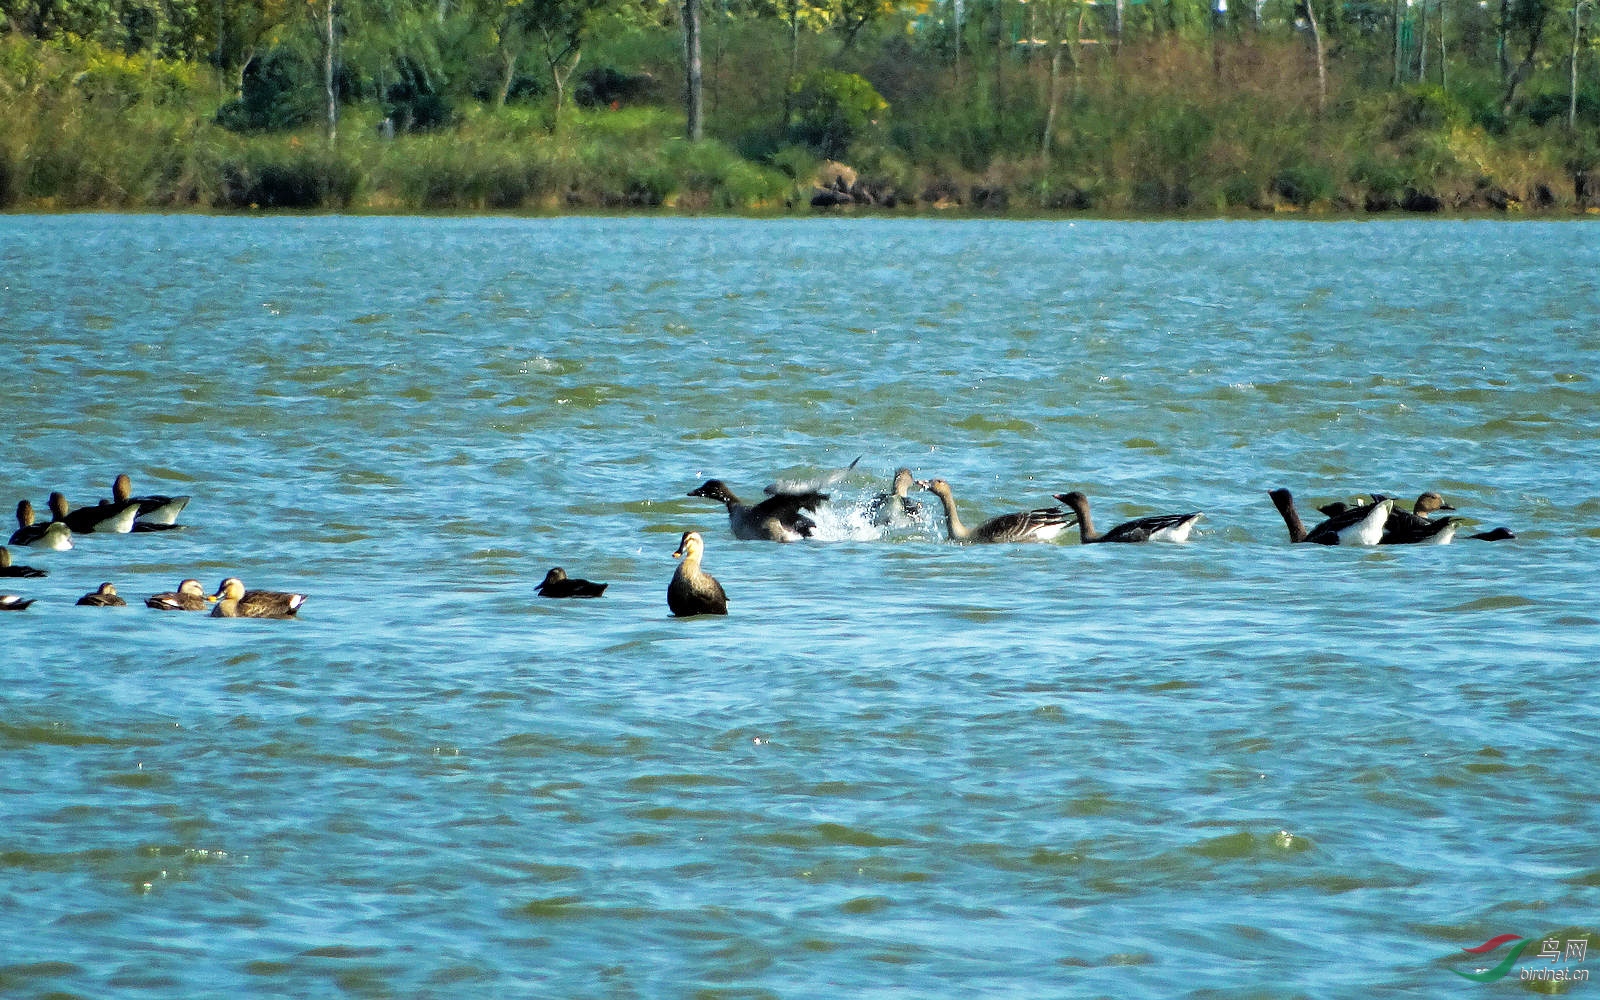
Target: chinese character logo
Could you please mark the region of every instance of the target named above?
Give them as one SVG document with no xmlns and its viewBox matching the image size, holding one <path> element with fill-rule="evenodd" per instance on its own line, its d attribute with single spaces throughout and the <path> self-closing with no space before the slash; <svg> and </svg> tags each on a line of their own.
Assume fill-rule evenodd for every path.
<svg viewBox="0 0 1600 1000">
<path fill-rule="evenodd" d="M 1585 982 L 1589 980 L 1588 969 L 1568 967 L 1568 963 L 1584 963 L 1590 934 L 1585 934 L 1564 939 L 1551 935 L 1537 942 L 1539 949 L 1534 957 L 1545 962 L 1544 966 L 1525 967 L 1518 973 L 1522 981 Z M 1480 945 L 1463 949 L 1463 955 L 1486 958 L 1510 943 L 1510 949 L 1496 966 L 1465 973 L 1458 969 L 1450 970 L 1465 979 L 1481 983 L 1495 982 L 1508 976 L 1526 950 L 1535 944 L 1535 940 L 1508 933 L 1496 936 Z"/>
</svg>

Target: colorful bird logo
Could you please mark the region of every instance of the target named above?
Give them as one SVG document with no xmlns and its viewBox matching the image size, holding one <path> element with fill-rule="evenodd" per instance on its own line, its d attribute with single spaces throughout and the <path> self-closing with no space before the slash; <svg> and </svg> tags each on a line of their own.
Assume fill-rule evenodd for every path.
<svg viewBox="0 0 1600 1000">
<path fill-rule="evenodd" d="M 1468 973 L 1453 969 L 1461 977 L 1475 982 L 1484 983 L 1497 981 L 1509 974 L 1512 968 L 1531 941 L 1510 933 L 1496 936 L 1478 946 L 1463 949 L 1464 953 L 1476 956 L 1487 955 L 1509 942 L 1517 942 L 1503 960 L 1494 967 L 1480 972 Z"/>
</svg>

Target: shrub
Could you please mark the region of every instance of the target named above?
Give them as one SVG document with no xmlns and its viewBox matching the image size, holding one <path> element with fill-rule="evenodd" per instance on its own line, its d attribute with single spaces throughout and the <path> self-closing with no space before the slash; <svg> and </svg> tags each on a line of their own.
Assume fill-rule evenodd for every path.
<svg viewBox="0 0 1600 1000">
<path fill-rule="evenodd" d="M 227 103 L 218 109 L 216 120 L 221 127 L 237 132 L 275 131 L 294 128 L 318 119 L 324 112 L 324 99 L 316 69 L 303 57 L 286 48 L 275 48 L 250 63 L 243 76 L 242 98 Z"/>
<path fill-rule="evenodd" d="M 861 132 L 878 123 L 888 112 L 888 104 L 866 79 L 856 74 L 827 70 L 816 70 L 797 80 L 793 86 L 789 131 L 792 139 L 809 147 L 823 157 L 839 158 Z"/>
</svg>

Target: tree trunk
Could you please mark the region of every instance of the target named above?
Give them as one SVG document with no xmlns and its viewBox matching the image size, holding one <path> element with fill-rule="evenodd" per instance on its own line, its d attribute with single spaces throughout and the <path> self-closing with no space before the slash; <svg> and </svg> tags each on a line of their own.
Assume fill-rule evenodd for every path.
<svg viewBox="0 0 1600 1000">
<path fill-rule="evenodd" d="M 1417 73 L 1416 78 L 1419 83 L 1425 81 L 1426 73 L 1427 34 L 1428 22 L 1428 7 L 1427 0 L 1421 0 L 1419 14 L 1418 28 L 1416 35 L 1418 57 Z"/>
<path fill-rule="evenodd" d="M 1572 37 L 1570 56 L 1569 101 L 1567 124 L 1568 132 L 1575 132 L 1578 77 L 1578 62 L 1581 34 L 1581 25 L 1580 14 L 1582 0 L 1573 0 L 1573 14 Z"/>
<path fill-rule="evenodd" d="M 1529 40 L 1525 56 L 1509 77 L 1502 100 L 1502 114 L 1509 119 L 1517 89 L 1533 68 L 1545 22 L 1544 9 L 1540 8 L 1539 14 L 1529 29 Z"/>
<path fill-rule="evenodd" d="M 1051 153 L 1055 126 L 1060 99 L 1060 73 L 1064 42 L 1062 38 L 1052 38 L 1053 50 L 1049 68 L 1049 85 L 1047 115 L 1044 127 L 1041 148 L 1041 156 L 1048 163 Z"/>
<path fill-rule="evenodd" d="M 1313 42 L 1318 86 L 1318 114 L 1322 114 L 1326 112 L 1327 90 L 1326 49 L 1314 8 L 1315 0 L 1305 0 L 1305 8 Z"/>
<path fill-rule="evenodd" d="M 514 81 L 516 63 L 518 58 L 516 53 L 502 45 L 499 52 L 502 64 L 501 82 L 496 97 L 496 108 L 504 109 L 509 96 L 509 91 Z"/>
<path fill-rule="evenodd" d="M 1392 7 L 1393 21 L 1393 76 L 1392 83 L 1395 88 L 1399 87 L 1403 80 L 1403 70 L 1404 60 L 1403 56 L 1402 35 L 1403 18 L 1405 9 L 1403 0 L 1394 0 Z"/>
<path fill-rule="evenodd" d="M 323 74 L 327 105 L 326 116 L 326 132 L 328 144 L 332 145 L 337 137 L 338 110 L 335 83 L 335 0 L 325 0 L 324 21 L 324 57 Z"/>
<path fill-rule="evenodd" d="M 687 136 L 692 143 L 703 140 L 703 89 L 701 47 L 701 0 L 683 0 L 683 23 L 685 42 Z"/>
</svg>

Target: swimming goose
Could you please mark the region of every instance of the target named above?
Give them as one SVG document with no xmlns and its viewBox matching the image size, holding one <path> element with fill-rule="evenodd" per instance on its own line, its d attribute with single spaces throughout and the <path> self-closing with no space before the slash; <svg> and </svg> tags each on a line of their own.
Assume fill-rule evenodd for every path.
<svg viewBox="0 0 1600 1000">
<path fill-rule="evenodd" d="M 187 496 L 177 496 L 153 495 L 132 497 L 131 478 L 125 473 L 116 476 L 113 483 L 113 501 L 118 503 L 132 501 L 137 502 L 138 510 L 134 530 L 157 530 L 175 526 L 176 519 L 191 498 Z"/>
<path fill-rule="evenodd" d="M 1121 523 L 1102 534 L 1096 533 L 1093 527 L 1087 497 L 1082 492 L 1074 491 L 1066 494 L 1055 494 L 1054 498 L 1065 504 L 1076 513 L 1082 542 L 1086 544 L 1104 542 L 1137 543 L 1151 541 L 1185 542 L 1202 514 L 1198 512 L 1180 514 L 1147 516 Z"/>
<path fill-rule="evenodd" d="M 815 523 L 801 512 L 817 510 L 828 498 L 827 494 L 817 492 L 779 493 L 753 506 L 745 506 L 721 480 L 711 479 L 686 495 L 711 499 L 725 504 L 734 536 L 740 539 L 784 542 L 797 541 L 810 536 L 815 529 Z"/>
<path fill-rule="evenodd" d="M 724 615 L 728 613 L 727 596 L 717 580 L 701 569 L 703 538 L 697 531 L 687 531 L 681 536 L 680 545 L 673 555 L 682 560 L 675 572 L 667 590 L 668 607 L 674 616 L 685 617 L 705 614 Z"/>
<path fill-rule="evenodd" d="M 130 533 L 138 513 L 138 505 L 130 500 L 120 503 L 109 503 L 102 501 L 94 506 L 72 509 L 64 494 L 53 491 L 49 497 L 49 506 L 52 513 L 52 520 L 63 523 L 75 533 Z"/>
<path fill-rule="evenodd" d="M 33 603 L 36 599 L 24 599 L 17 595 L 0 595 L 0 611 L 23 611 Z"/>
<path fill-rule="evenodd" d="M 1487 531 L 1475 533 L 1466 537 L 1471 539 L 1489 541 L 1511 540 L 1517 537 L 1510 529 L 1502 526 Z"/>
<path fill-rule="evenodd" d="M 879 494 L 869 503 L 868 511 L 872 524 L 889 527 L 905 527 L 922 519 L 924 511 L 922 503 L 908 497 L 908 492 L 915 482 L 911 470 L 901 467 L 895 472 L 891 491 Z"/>
<path fill-rule="evenodd" d="M 145 603 L 148 608 L 166 611 L 203 611 L 210 607 L 200 581 L 193 579 L 186 579 L 180 582 L 176 591 L 157 594 L 145 599 Z"/>
<path fill-rule="evenodd" d="M 227 578 L 220 584 L 217 593 L 210 598 L 217 602 L 211 613 L 211 617 L 231 617 L 284 619 L 294 616 L 307 598 L 304 594 L 258 590 L 246 590 L 241 580 L 237 578 Z"/>
<path fill-rule="evenodd" d="M 1447 516 L 1432 520 L 1426 515 L 1439 510 L 1454 511 L 1454 507 L 1446 503 L 1441 495 L 1432 490 L 1419 495 L 1410 512 L 1398 507 L 1392 510 L 1386 523 L 1382 544 L 1448 544 L 1454 539 L 1459 521 L 1455 518 Z M 1373 494 L 1374 501 L 1384 499 L 1381 495 Z"/>
<path fill-rule="evenodd" d="M 604 583 L 595 583 L 587 580 L 568 577 L 563 568 L 556 567 L 549 570 L 543 581 L 536 589 L 538 596 L 546 598 L 596 598 L 602 596 L 608 584 Z"/>
<path fill-rule="evenodd" d="M 115 587 L 110 581 L 101 584 L 97 590 L 79 598 L 75 605 L 79 606 L 110 607 L 126 607 L 126 601 L 118 595 Z"/>
<path fill-rule="evenodd" d="M 20 527 L 10 536 L 8 544 L 61 551 L 73 548 L 71 530 L 66 524 L 56 521 L 40 524 L 35 523 L 33 509 L 30 502 L 25 499 L 19 502 L 16 515 Z"/>
<path fill-rule="evenodd" d="M 969 529 L 960 520 L 949 483 L 942 479 L 929 480 L 918 481 L 919 486 L 939 497 L 945 510 L 949 540 L 957 542 L 1000 543 L 1042 542 L 1052 539 L 1073 522 L 1060 507 L 1043 508 L 999 515 Z"/>
<path fill-rule="evenodd" d="M 47 571 L 24 565 L 14 565 L 10 550 L 0 545 L 0 577 L 21 578 L 35 578 L 47 576 Z"/>
<path fill-rule="evenodd" d="M 1270 491 L 1269 495 L 1286 523 L 1292 543 L 1308 542 L 1329 545 L 1377 545 L 1381 540 L 1388 515 L 1394 504 L 1390 499 L 1350 508 L 1307 531 L 1294 505 L 1293 497 L 1289 490 L 1280 488 Z"/>
</svg>

